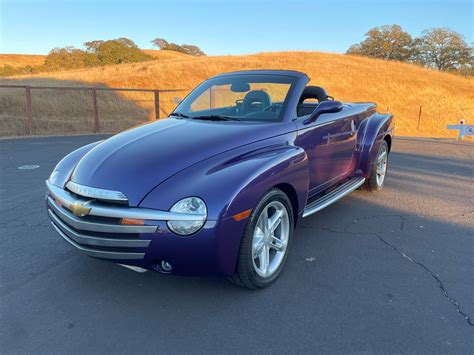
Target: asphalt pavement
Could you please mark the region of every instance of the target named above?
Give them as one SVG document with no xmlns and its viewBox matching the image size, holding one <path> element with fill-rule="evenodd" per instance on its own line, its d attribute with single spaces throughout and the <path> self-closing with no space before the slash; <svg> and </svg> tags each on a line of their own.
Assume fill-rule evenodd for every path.
<svg viewBox="0 0 474 355">
<path fill-rule="evenodd" d="M 268 289 L 257 291 L 242 289 L 222 279 L 167 276 L 151 272 L 140 274 L 113 264 L 81 255 L 54 232 L 46 216 L 44 201 L 44 181 L 60 158 L 80 146 L 98 140 L 101 136 L 76 136 L 0 140 L 0 354 L 30 353 L 40 354 L 63 353 L 197 353 L 208 352 L 231 353 L 265 352 L 384 353 L 451 353 L 472 354 L 474 350 L 474 204 L 473 164 L 474 144 L 441 140 L 399 138 L 394 142 L 385 189 L 378 193 L 356 192 L 317 214 L 302 220 L 296 231 L 286 268 L 277 282 Z"/>
</svg>

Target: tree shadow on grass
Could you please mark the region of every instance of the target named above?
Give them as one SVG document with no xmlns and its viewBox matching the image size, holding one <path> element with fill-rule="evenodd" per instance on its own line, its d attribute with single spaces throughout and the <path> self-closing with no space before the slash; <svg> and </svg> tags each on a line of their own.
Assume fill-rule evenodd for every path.
<svg viewBox="0 0 474 355">
<path fill-rule="evenodd" d="M 42 135 L 75 134 L 94 133 L 94 116 L 92 90 L 44 89 L 31 89 L 33 126 L 32 134 Z M 143 92 L 107 91 L 97 90 L 97 104 L 100 133 L 116 133 L 135 126 L 155 119 L 154 106 L 154 97 L 152 92 Z M 1 136 L 19 136 L 28 134 L 28 129 L 26 115 L 26 99 L 25 88 L 0 88 L 0 128 Z M 88 87 L 95 86 L 107 89 L 107 85 L 77 81 L 61 80 L 50 78 L 27 78 L 25 79 L 1 79 L 0 84 L 7 85 L 23 85 L 61 87 Z M 162 104 L 160 117 L 168 116 Z M 170 98 L 164 97 L 162 101 L 166 100 L 171 102 Z"/>
</svg>

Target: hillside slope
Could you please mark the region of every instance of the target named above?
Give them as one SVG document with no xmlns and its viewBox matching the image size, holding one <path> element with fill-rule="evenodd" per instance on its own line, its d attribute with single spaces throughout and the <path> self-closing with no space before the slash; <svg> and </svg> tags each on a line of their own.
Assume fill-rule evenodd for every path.
<svg viewBox="0 0 474 355">
<path fill-rule="evenodd" d="M 17 54 L 0 54 L 0 67 L 5 65 L 9 65 L 13 67 L 34 66 L 38 66 L 43 65 L 46 57 L 45 55 L 39 55 Z"/>
<path fill-rule="evenodd" d="M 177 88 L 191 89 L 210 76 L 223 72 L 250 69 L 290 69 L 305 72 L 311 77 L 311 84 L 325 87 L 329 94 L 342 101 L 373 101 L 377 103 L 379 112 L 391 112 L 395 115 L 397 135 L 443 137 L 455 137 L 455 132 L 445 130 L 446 124 L 458 122 L 459 118 L 466 118 L 468 123 L 474 123 L 470 119 L 474 117 L 474 79 L 429 70 L 409 64 L 336 54 L 313 52 L 276 52 L 242 56 L 180 57 L 173 60 L 157 61 L 62 72 L 40 74 L 30 77 L 19 77 L 1 82 L 28 83 L 34 85 L 103 85 L 111 87 L 152 88 L 164 89 Z M 114 114 L 104 101 L 103 111 L 111 113 L 111 119 L 119 117 L 140 117 L 137 122 L 144 120 L 144 116 L 152 117 L 152 102 L 149 94 L 133 94 L 121 93 L 116 95 L 112 106 L 118 111 Z M 171 98 L 177 94 L 164 95 L 164 114 L 169 113 L 173 106 Z M 43 92 L 43 99 L 37 98 L 37 107 L 48 105 L 52 100 Z M 132 101 L 139 113 L 127 112 Z M 16 116 L 24 115 L 24 106 L 17 110 Z M 19 105 L 24 98 L 15 103 L 11 102 L 6 105 Z M 54 101 L 58 107 L 62 104 L 57 97 Z M 63 115 L 78 115 L 64 110 Z M 44 108 L 42 115 L 47 114 L 48 109 Z M 64 107 L 68 106 L 67 102 L 63 101 Z M 64 100 L 72 99 L 65 96 Z"/>
<path fill-rule="evenodd" d="M 142 51 L 160 60 L 163 59 L 168 59 L 191 58 L 193 57 L 187 54 L 175 51 L 165 50 L 142 49 Z"/>
</svg>

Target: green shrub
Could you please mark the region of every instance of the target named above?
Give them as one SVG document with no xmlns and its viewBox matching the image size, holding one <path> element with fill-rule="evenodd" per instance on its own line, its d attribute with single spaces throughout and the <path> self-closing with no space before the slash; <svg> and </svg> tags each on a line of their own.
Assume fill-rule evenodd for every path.
<svg viewBox="0 0 474 355">
<path fill-rule="evenodd" d="M 117 38 L 119 39 L 105 41 L 97 40 L 84 43 L 85 50 L 80 49 L 70 46 L 52 49 L 46 57 L 44 65 L 35 67 L 28 66 L 22 67 L 14 67 L 7 65 L 0 67 L 0 76 L 6 76 L 30 74 L 41 72 L 64 70 L 68 70 L 82 68 L 127 63 L 141 62 L 149 60 L 154 60 L 155 58 L 141 51 L 135 43 L 129 39 L 125 38 Z"/>
</svg>

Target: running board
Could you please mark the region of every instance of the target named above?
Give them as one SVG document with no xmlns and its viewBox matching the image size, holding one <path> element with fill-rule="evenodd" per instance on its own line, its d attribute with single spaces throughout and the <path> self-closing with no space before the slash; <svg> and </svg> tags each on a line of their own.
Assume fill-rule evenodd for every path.
<svg viewBox="0 0 474 355">
<path fill-rule="evenodd" d="M 311 203 L 305 207 L 303 214 L 303 218 L 308 216 L 321 210 L 335 202 L 355 190 L 363 184 L 366 179 L 362 177 L 358 177 L 350 180 L 341 185 L 335 189 L 324 195 Z"/>
</svg>

